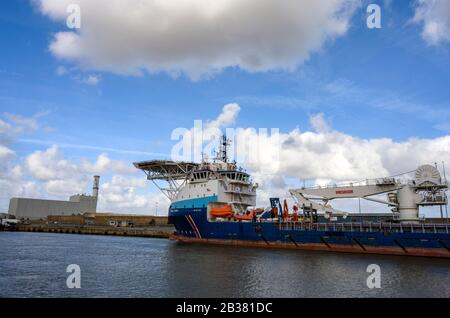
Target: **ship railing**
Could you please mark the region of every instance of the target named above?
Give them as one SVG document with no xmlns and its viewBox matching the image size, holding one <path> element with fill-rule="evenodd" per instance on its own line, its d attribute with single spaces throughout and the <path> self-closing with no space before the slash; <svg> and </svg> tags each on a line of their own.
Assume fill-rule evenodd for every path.
<svg viewBox="0 0 450 318">
<path fill-rule="evenodd" d="M 312 231 L 353 232 L 378 232 L 411 233 L 441 233 L 450 234 L 450 228 L 449 224 L 403 224 L 376 222 L 364 222 L 332 223 L 305 223 L 288 221 L 278 224 L 278 225 L 281 230 L 301 231 Z"/>
</svg>

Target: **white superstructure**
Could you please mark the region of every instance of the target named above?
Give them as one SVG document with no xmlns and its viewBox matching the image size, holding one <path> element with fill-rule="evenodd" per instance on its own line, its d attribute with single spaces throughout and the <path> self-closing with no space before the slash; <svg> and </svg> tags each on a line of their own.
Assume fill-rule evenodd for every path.
<svg viewBox="0 0 450 318">
<path fill-rule="evenodd" d="M 135 167 L 144 171 L 147 175 L 147 179 L 153 181 L 158 188 L 171 200 L 172 204 L 179 204 L 185 202 L 190 202 L 185 205 L 190 205 L 193 200 L 197 200 L 192 205 L 198 204 L 203 199 L 209 199 L 209 202 L 218 202 L 232 205 L 236 212 L 243 212 L 249 207 L 256 206 L 256 193 L 257 185 L 254 185 L 250 178 L 250 175 L 237 166 L 235 162 L 228 162 L 226 149 L 227 149 L 228 140 L 224 137 L 222 141 L 220 150 L 214 160 L 210 162 L 204 157 L 201 163 L 165 161 L 151 161 L 135 163 Z M 161 186 L 158 181 L 166 181 L 165 186 Z"/>
</svg>

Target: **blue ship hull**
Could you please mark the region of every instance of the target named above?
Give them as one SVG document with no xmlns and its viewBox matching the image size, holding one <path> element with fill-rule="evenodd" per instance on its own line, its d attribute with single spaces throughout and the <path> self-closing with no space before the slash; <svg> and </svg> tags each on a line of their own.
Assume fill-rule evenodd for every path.
<svg viewBox="0 0 450 318">
<path fill-rule="evenodd" d="M 450 240 L 449 227 L 445 225 L 423 225 L 407 226 L 374 223 L 370 224 L 303 224 L 290 222 L 286 223 L 258 222 L 210 222 L 207 218 L 207 202 L 213 202 L 214 198 L 206 198 L 200 202 L 178 203 L 171 206 L 169 212 L 169 223 L 175 225 L 176 233 L 171 239 L 186 242 L 276 248 L 361 253 L 404 255 L 450 258 Z"/>
</svg>

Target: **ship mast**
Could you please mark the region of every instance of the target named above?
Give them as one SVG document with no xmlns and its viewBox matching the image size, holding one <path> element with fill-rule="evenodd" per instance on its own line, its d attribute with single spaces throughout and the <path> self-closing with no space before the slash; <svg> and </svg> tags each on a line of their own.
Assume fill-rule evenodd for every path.
<svg viewBox="0 0 450 318">
<path fill-rule="evenodd" d="M 227 139 L 227 138 L 225 133 L 224 135 L 222 135 L 219 145 L 219 150 L 220 151 L 216 152 L 216 156 L 214 159 L 214 160 L 219 161 L 226 163 L 228 163 L 228 146 L 230 145 L 231 141 L 232 140 Z"/>
</svg>

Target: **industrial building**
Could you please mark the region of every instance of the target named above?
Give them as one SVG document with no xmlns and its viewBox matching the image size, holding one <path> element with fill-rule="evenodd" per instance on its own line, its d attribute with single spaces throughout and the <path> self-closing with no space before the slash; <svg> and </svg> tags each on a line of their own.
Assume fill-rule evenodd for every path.
<svg viewBox="0 0 450 318">
<path fill-rule="evenodd" d="M 20 198 L 12 198 L 10 201 L 9 210 L 8 214 L 15 217 L 16 219 L 31 220 L 36 220 L 45 219 L 50 215 L 75 215 L 88 212 L 95 213 L 97 209 L 97 205 L 99 186 L 99 176 L 94 176 L 93 192 L 92 195 L 79 194 L 71 196 L 68 201 L 44 200 L 40 199 Z"/>
</svg>

